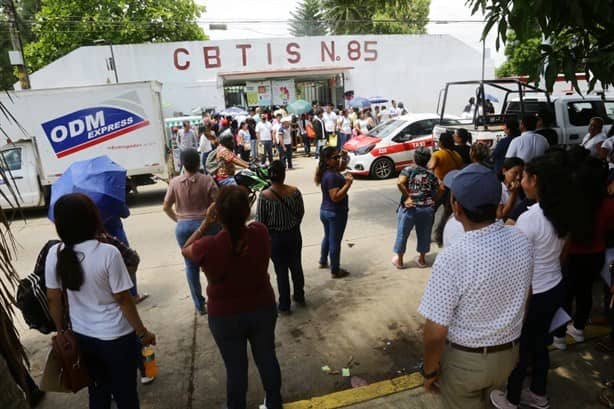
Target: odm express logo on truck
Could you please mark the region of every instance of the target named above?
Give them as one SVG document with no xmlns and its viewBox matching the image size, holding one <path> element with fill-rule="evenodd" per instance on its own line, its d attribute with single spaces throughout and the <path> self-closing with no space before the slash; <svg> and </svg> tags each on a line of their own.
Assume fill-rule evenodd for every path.
<svg viewBox="0 0 614 409">
<path fill-rule="evenodd" d="M 149 121 L 132 112 L 119 108 L 104 106 L 98 106 L 79 110 L 41 124 L 44 131 L 57 157 L 61 158 L 125 134 L 148 125 Z"/>
</svg>

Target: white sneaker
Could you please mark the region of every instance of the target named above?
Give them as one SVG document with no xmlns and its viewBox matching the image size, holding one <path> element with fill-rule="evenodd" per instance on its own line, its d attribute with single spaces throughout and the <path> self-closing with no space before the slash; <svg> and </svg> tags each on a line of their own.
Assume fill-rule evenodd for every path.
<svg viewBox="0 0 614 409">
<path fill-rule="evenodd" d="M 498 390 L 493 390 L 490 394 L 490 400 L 493 406 L 498 409 L 516 409 L 519 407 L 509 402 L 504 391 Z"/>
<path fill-rule="evenodd" d="M 143 376 L 142 378 L 141 376 L 141 384 L 146 385 L 152 383 L 155 379 L 156 378 Z"/>
<path fill-rule="evenodd" d="M 553 336 L 553 341 L 552 346 L 557 349 L 560 350 L 566 350 L 567 348 L 567 346 L 566 337 L 559 337 Z"/>
<path fill-rule="evenodd" d="M 538 409 L 549 409 L 550 407 L 548 398 L 545 396 L 538 395 L 534 393 L 529 389 L 524 389 L 521 391 L 520 404 L 522 405 L 529 406 L 527 407 Z"/>
<path fill-rule="evenodd" d="M 585 339 L 584 334 L 584 330 L 580 330 L 574 327 L 573 323 L 570 323 L 567 327 L 567 334 L 571 336 L 576 342 L 584 342 Z"/>
</svg>

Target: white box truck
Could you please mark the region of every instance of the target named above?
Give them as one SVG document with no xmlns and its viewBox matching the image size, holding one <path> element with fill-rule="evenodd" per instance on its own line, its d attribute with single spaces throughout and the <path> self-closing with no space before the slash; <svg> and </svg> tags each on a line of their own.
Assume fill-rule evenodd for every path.
<svg viewBox="0 0 614 409">
<path fill-rule="evenodd" d="M 172 159 L 168 152 L 161 106 L 161 83 L 148 81 L 143 82 L 51 89 L 19 91 L 0 94 L 0 101 L 17 122 L 0 114 L 0 164 L 12 180 L 7 183 L 18 188 L 21 207 L 41 207 L 47 204 L 50 187 L 73 162 L 102 155 L 106 155 L 127 170 L 127 187 L 133 189 L 141 185 L 155 183 L 155 176 L 167 180 L 173 173 Z M 0 195 L 1 206 L 8 205 Z M 9 191 L 6 185 L 0 187 L 5 193 Z"/>
</svg>

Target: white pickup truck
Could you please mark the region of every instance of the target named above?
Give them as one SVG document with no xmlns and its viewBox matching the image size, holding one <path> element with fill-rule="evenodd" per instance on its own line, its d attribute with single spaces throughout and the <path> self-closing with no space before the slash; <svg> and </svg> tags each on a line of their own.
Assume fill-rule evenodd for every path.
<svg viewBox="0 0 614 409">
<path fill-rule="evenodd" d="M 606 132 L 614 121 L 614 98 L 598 95 L 567 95 L 552 97 L 545 91 L 517 80 L 491 80 L 489 81 L 469 81 L 448 83 L 443 91 L 443 102 L 439 114 L 444 117 L 448 95 L 454 86 L 468 86 L 475 89 L 475 101 L 485 101 L 489 99 L 495 99 L 497 103 L 502 99 L 500 113 L 482 113 L 488 111 L 486 105 L 477 107 L 473 113 L 473 118 L 466 120 L 462 125 L 444 126 L 436 126 L 433 130 L 433 136 L 436 141 L 444 131 L 452 131 L 456 128 L 463 127 L 468 129 L 472 134 L 473 141 L 484 143 L 494 148 L 499 139 L 504 138 L 503 127 L 506 118 L 515 117 L 519 120 L 526 114 L 537 114 L 543 111 L 548 111 L 553 119 L 552 128 L 558 133 L 558 144 L 564 145 L 580 143 L 587 132 L 590 119 L 597 116 L 603 118 L 605 123 L 604 131 Z M 487 98 L 480 98 L 483 94 Z"/>
<path fill-rule="evenodd" d="M 22 208 L 46 206 L 49 195 L 50 187 L 73 162 L 102 155 L 106 155 L 127 170 L 127 187 L 134 190 L 137 186 L 155 183 L 154 175 L 167 180 L 173 171 L 172 161 L 166 145 L 160 95 L 161 83 L 144 82 L 39 90 L 18 91 L 0 94 L 0 101 L 18 122 L 0 115 L 0 164 L 9 178 L 8 185 L 18 191 Z M 5 194 L 10 190 L 0 179 L 0 188 Z M 0 206 L 8 205 L 0 194 Z"/>
</svg>

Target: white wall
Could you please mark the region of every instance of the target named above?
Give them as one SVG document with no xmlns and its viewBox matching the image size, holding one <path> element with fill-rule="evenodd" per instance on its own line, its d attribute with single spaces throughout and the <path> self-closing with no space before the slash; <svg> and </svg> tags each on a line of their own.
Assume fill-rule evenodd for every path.
<svg viewBox="0 0 614 409">
<path fill-rule="evenodd" d="M 120 82 L 148 80 L 156 80 L 163 83 L 163 105 L 166 116 L 175 111 L 190 112 L 192 108 L 199 106 L 213 106 L 223 109 L 224 101 L 221 74 L 264 71 L 262 78 L 267 78 L 266 71 L 329 67 L 354 67 L 346 73 L 345 90 L 354 90 L 356 96 L 368 97 L 379 95 L 403 101 L 410 112 L 431 112 L 435 110 L 439 91 L 448 81 L 471 80 L 479 79 L 481 75 L 481 56 L 479 51 L 448 35 L 419 35 L 375 36 L 339 36 L 238 40 L 122 45 L 113 45 Z M 99 84 L 114 82 L 114 74 L 108 70 L 104 61 L 110 57 L 110 46 L 89 46 L 79 48 L 31 75 L 32 88 L 49 88 Z M 494 78 L 493 61 L 487 60 L 486 79 Z M 332 60 L 322 47 L 323 42 L 330 50 L 334 41 L 336 54 Z M 204 47 L 220 58 L 209 58 L 209 66 L 205 62 Z M 463 95 L 460 101 L 451 101 L 454 105 L 461 105 L 468 99 Z M 360 53 L 348 53 L 348 47 L 360 48 Z M 245 50 L 245 62 L 243 58 L 241 45 L 250 45 Z"/>
</svg>

